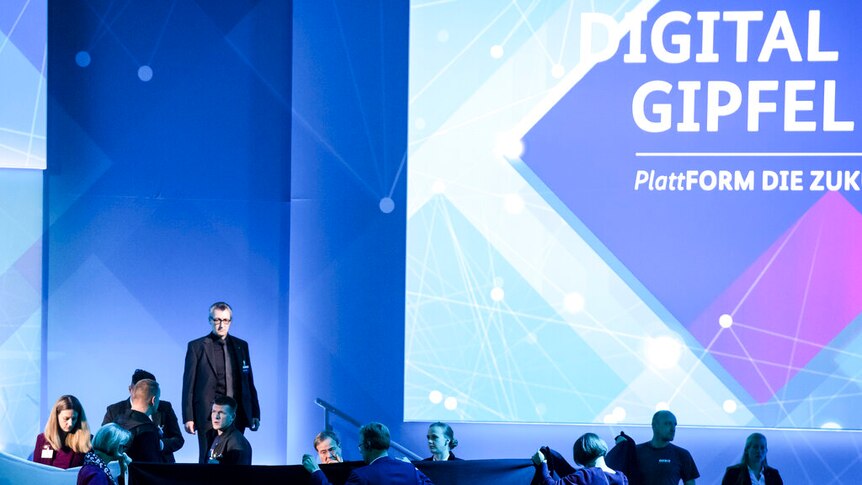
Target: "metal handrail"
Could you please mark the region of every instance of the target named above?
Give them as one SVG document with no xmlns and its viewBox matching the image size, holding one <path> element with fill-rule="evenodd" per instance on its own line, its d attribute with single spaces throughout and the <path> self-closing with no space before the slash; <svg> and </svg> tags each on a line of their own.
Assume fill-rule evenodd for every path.
<svg viewBox="0 0 862 485">
<path fill-rule="evenodd" d="M 332 430 L 332 427 L 330 423 L 330 414 L 334 415 L 359 429 L 362 425 L 360 422 L 329 403 L 319 398 L 315 399 L 315 404 L 324 409 L 324 429 L 328 430 Z M 422 457 L 400 444 L 394 441 L 390 441 L 390 447 L 395 449 L 407 457 L 413 460 L 421 460 Z"/>
</svg>

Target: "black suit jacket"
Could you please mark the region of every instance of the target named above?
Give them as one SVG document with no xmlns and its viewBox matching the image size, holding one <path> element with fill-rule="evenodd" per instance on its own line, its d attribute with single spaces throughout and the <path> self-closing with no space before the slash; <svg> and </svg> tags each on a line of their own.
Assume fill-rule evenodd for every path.
<svg viewBox="0 0 862 485">
<path fill-rule="evenodd" d="M 189 342 L 185 359 L 182 396 L 182 414 L 183 422 L 194 421 L 196 428 L 203 432 L 212 429 L 211 416 L 212 403 L 215 398 L 216 378 L 214 363 L 214 345 L 218 345 L 212 338 L 206 336 Z M 230 347 L 233 371 L 234 397 L 238 404 L 235 426 L 241 430 L 250 426 L 252 419 L 260 419 L 260 410 L 257 393 L 254 385 L 252 367 L 247 341 L 228 335 L 225 344 Z"/>
<path fill-rule="evenodd" d="M 216 458 L 220 464 L 251 465 L 252 459 L 252 447 L 246 438 L 232 425 L 222 436 L 218 444 L 214 447 L 213 451 Z"/>
<path fill-rule="evenodd" d="M 152 417 L 152 422 L 161 430 L 160 439 L 164 443 L 164 447 L 161 452 L 164 463 L 176 463 L 174 452 L 182 448 L 184 441 L 179 425 L 177 417 L 170 402 L 166 401 L 160 401 L 157 412 Z M 128 398 L 108 406 L 102 424 L 114 423 L 131 409 L 131 403 Z"/>
<path fill-rule="evenodd" d="M 127 454 L 133 461 L 158 463 L 162 462 L 162 458 L 159 441 L 159 430 L 146 414 L 130 409 L 126 413 L 120 416 L 116 423 L 132 433 L 132 440 L 127 446 Z"/>
<path fill-rule="evenodd" d="M 722 485 L 751 485 L 752 483 L 747 466 L 743 464 L 739 464 L 728 467 L 722 480 Z M 783 485 L 783 481 L 777 469 L 766 466 L 763 472 L 766 485 Z"/>
</svg>

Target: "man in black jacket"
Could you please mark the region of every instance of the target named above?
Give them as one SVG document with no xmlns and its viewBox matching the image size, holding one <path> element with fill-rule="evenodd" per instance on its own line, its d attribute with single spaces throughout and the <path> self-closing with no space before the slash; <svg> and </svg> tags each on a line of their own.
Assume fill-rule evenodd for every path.
<svg viewBox="0 0 862 485">
<path fill-rule="evenodd" d="M 118 424 L 132 433 L 132 439 L 127 445 L 127 454 L 133 461 L 162 463 L 162 456 L 160 448 L 159 429 L 150 418 L 156 411 L 159 405 L 160 390 L 157 382 L 150 379 L 142 379 L 133 387 L 131 408 L 117 420 Z"/>
<path fill-rule="evenodd" d="M 184 439 L 181 433 L 177 417 L 170 402 L 160 400 L 157 410 L 150 418 L 159 430 L 162 461 L 166 463 L 176 463 L 174 452 L 178 451 L 184 444 Z M 154 375 L 144 370 L 136 369 L 132 376 L 132 380 L 129 390 L 130 397 L 108 406 L 102 424 L 103 425 L 116 421 L 125 414 L 131 409 L 131 398 L 134 387 L 140 380 L 147 379 L 156 380 Z"/>
<path fill-rule="evenodd" d="M 236 415 L 235 411 L 237 404 L 233 398 L 225 396 L 218 396 L 214 401 L 211 414 L 212 424 L 215 434 L 213 443 L 209 451 L 208 463 L 223 464 L 251 465 L 252 457 L 252 447 L 243 435 L 234 425 Z"/>
<path fill-rule="evenodd" d="M 199 447 L 199 463 L 207 463 L 207 454 L 212 445 L 211 405 L 217 396 L 230 396 L 237 401 L 235 427 L 242 434 L 246 427 L 255 432 L 260 424 L 260 410 L 257 393 L 254 384 L 252 366 L 247 342 L 228 334 L 232 321 L 232 309 L 226 302 L 217 302 L 210 306 L 209 315 L 211 331 L 208 335 L 189 342 L 185 359 L 182 396 L 182 416 L 187 433 L 198 435 Z"/>
</svg>

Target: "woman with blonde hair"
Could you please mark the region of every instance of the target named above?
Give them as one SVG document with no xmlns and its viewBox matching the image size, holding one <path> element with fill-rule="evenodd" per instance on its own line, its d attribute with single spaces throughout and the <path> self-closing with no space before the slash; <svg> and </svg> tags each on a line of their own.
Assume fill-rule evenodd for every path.
<svg viewBox="0 0 862 485">
<path fill-rule="evenodd" d="M 740 464 L 728 467 L 722 480 L 722 485 L 751 485 L 755 484 L 772 485 L 783 485 L 783 481 L 777 469 L 768 466 L 766 457 L 768 450 L 766 437 L 760 433 L 753 433 L 747 437 Z"/>
<path fill-rule="evenodd" d="M 432 456 L 423 461 L 443 461 L 462 460 L 456 457 L 452 451 L 458 444 L 458 440 L 454 438 L 454 433 L 452 429 L 448 424 L 441 422 L 435 422 L 430 425 L 427 434 L 427 442 Z"/>
<path fill-rule="evenodd" d="M 84 456 L 91 448 L 91 434 L 82 405 L 78 399 L 71 395 L 64 395 L 59 398 L 52 408 L 43 433 L 38 434 L 33 456 L 34 462 L 65 469 L 80 466 L 84 463 Z"/>
<path fill-rule="evenodd" d="M 125 483 L 124 476 L 131 459 L 125 454 L 125 450 L 132 438 L 132 433 L 113 423 L 109 423 L 101 428 L 96 434 L 93 444 L 93 449 L 86 454 L 82 468 L 78 471 L 77 485 L 115 485 L 119 483 Z M 115 460 L 119 461 L 120 475 L 116 479 L 107 464 Z"/>
</svg>

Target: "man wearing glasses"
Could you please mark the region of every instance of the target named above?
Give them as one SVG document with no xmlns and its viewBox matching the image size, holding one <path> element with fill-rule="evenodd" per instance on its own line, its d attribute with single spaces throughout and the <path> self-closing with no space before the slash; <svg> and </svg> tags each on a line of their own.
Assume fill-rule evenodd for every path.
<svg viewBox="0 0 862 485">
<path fill-rule="evenodd" d="M 388 455 L 391 442 L 390 433 L 387 427 L 381 423 L 373 422 L 362 426 L 359 431 L 359 450 L 366 465 L 352 470 L 344 485 L 374 484 L 379 485 L 433 485 L 430 479 L 415 467 L 412 463 L 393 458 Z M 311 475 L 311 484 L 316 485 L 332 485 L 311 456 L 307 454 L 302 456 L 302 465 Z"/>
<path fill-rule="evenodd" d="M 204 337 L 189 342 L 185 359 L 182 398 L 182 415 L 186 430 L 189 434 L 197 434 L 199 445 L 199 463 L 205 464 L 215 436 L 210 417 L 213 403 L 217 396 L 229 396 L 237 402 L 235 425 L 240 434 L 247 428 L 257 432 L 260 422 L 260 408 L 255 387 L 247 342 L 228 334 L 232 319 L 232 309 L 226 302 L 216 302 L 209 308 L 209 318 L 211 333 Z"/>
</svg>

